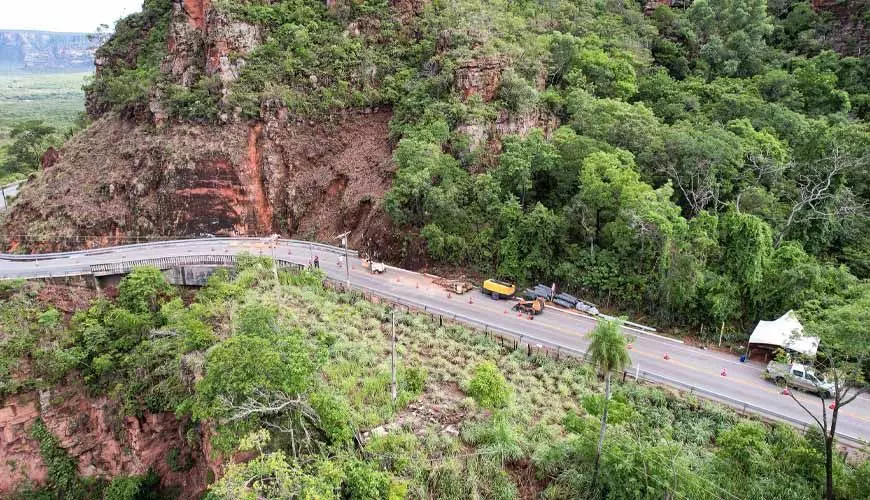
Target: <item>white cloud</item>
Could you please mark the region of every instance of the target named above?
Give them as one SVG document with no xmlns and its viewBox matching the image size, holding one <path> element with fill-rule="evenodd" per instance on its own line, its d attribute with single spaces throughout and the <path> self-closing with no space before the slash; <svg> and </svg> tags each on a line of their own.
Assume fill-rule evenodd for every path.
<svg viewBox="0 0 870 500">
<path fill-rule="evenodd" d="M 142 0 L 0 0 L 0 29 L 37 30 L 68 32 L 94 32 L 100 24 L 107 24 L 112 28 L 117 20 L 124 16 L 141 10 Z"/>
</svg>

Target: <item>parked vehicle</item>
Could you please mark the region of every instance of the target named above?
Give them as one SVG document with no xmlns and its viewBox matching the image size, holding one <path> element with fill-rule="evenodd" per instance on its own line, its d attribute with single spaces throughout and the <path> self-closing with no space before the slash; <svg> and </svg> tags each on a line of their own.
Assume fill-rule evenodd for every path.
<svg viewBox="0 0 870 500">
<path fill-rule="evenodd" d="M 545 300 L 542 298 L 538 298 L 530 301 L 528 300 L 522 299 L 513 306 L 513 309 L 520 312 L 525 314 L 536 315 L 540 314 L 544 310 L 545 306 Z"/>
<path fill-rule="evenodd" d="M 385 272 L 386 268 L 385 264 L 382 262 L 376 262 L 368 258 L 362 260 L 363 267 L 369 269 L 371 274 L 381 274 Z"/>
<path fill-rule="evenodd" d="M 786 364 L 775 361 L 771 361 L 767 366 L 767 374 L 779 385 L 786 385 L 802 389 L 809 392 L 813 392 L 823 397 L 828 398 L 834 393 L 834 385 L 826 380 L 822 377 L 816 375 L 812 367 L 797 363 Z"/>
<path fill-rule="evenodd" d="M 493 279 L 489 279 L 483 282 L 482 291 L 485 294 L 489 294 L 494 299 L 509 298 L 514 296 L 516 292 L 516 286 L 513 284 Z"/>
</svg>

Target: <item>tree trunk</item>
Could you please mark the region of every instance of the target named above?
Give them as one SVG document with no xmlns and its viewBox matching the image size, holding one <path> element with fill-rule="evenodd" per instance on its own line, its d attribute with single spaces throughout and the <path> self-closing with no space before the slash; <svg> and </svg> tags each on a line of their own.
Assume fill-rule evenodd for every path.
<svg viewBox="0 0 870 500">
<path fill-rule="evenodd" d="M 825 496 L 826 500 L 834 500 L 833 475 L 833 447 L 837 423 L 839 409 L 839 404 L 841 400 L 839 396 L 839 389 L 837 386 L 836 391 L 837 395 L 834 399 L 834 408 L 832 414 L 830 431 L 825 435 L 825 446 L 826 492 Z"/>
<path fill-rule="evenodd" d="M 594 472 L 592 484 L 592 489 L 594 492 L 600 468 L 600 460 L 606 428 L 610 390 L 611 373 L 608 371 L 605 376 L 605 397 L 603 407 L 601 424 L 600 428 L 600 432 L 597 449 L 594 468 Z"/>
</svg>

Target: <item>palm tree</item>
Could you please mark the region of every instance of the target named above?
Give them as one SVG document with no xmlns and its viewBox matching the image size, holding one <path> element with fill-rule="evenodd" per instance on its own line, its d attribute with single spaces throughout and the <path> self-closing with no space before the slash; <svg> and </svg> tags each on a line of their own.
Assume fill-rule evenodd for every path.
<svg viewBox="0 0 870 500">
<path fill-rule="evenodd" d="M 594 491 L 600 467 L 600 459 L 606 427 L 611 387 L 611 372 L 620 371 L 631 365 L 631 360 L 627 347 L 627 340 L 622 331 L 622 321 L 614 319 L 599 322 L 596 328 L 587 336 L 591 341 L 586 353 L 586 359 L 593 364 L 605 379 L 605 395 L 602 414 L 599 439 L 597 448 L 592 486 Z"/>
</svg>

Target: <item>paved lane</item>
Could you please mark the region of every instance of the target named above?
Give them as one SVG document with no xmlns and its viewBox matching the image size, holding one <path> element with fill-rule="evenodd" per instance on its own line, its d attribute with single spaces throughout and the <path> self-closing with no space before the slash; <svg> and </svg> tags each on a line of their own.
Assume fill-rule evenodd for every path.
<svg viewBox="0 0 870 500">
<path fill-rule="evenodd" d="M 546 312 L 531 321 L 511 311 L 510 301 L 495 301 L 475 290 L 462 296 L 451 296 L 431 282 L 431 277 L 390 267 L 384 275 L 372 275 L 363 268 L 359 259 L 352 257 L 350 274 L 353 285 L 405 303 L 482 327 L 487 326 L 522 336 L 524 341 L 559 347 L 567 351 L 583 352 L 588 344 L 583 336 L 596 325 L 595 319 L 571 312 L 548 308 Z M 755 363 L 740 363 L 735 356 L 704 350 L 662 337 L 635 331 L 626 332 L 634 337 L 632 353 L 633 369 L 637 368 L 648 377 L 679 388 L 692 387 L 720 395 L 724 399 L 746 402 L 750 412 L 759 409 L 801 422 L 810 422 L 810 418 L 787 396 L 783 396 L 775 385 L 762 379 L 763 366 Z M 318 255 L 322 267 L 332 279 L 344 281 L 346 274 L 340 249 L 282 240 L 275 246 L 261 239 L 205 239 L 121 247 L 74 253 L 37 261 L 13 261 L 0 255 L 0 278 L 29 277 L 89 272 L 89 265 L 184 255 L 217 255 L 247 252 L 272 256 L 302 264 L 308 264 L 313 255 Z M 870 400 L 862 397 L 841 411 L 837 430 L 845 435 L 870 441 Z M 802 402 L 820 413 L 821 407 L 818 399 L 808 394 L 797 393 Z M 671 359 L 663 359 L 666 352 Z M 727 376 L 720 375 L 725 368 Z"/>
</svg>

